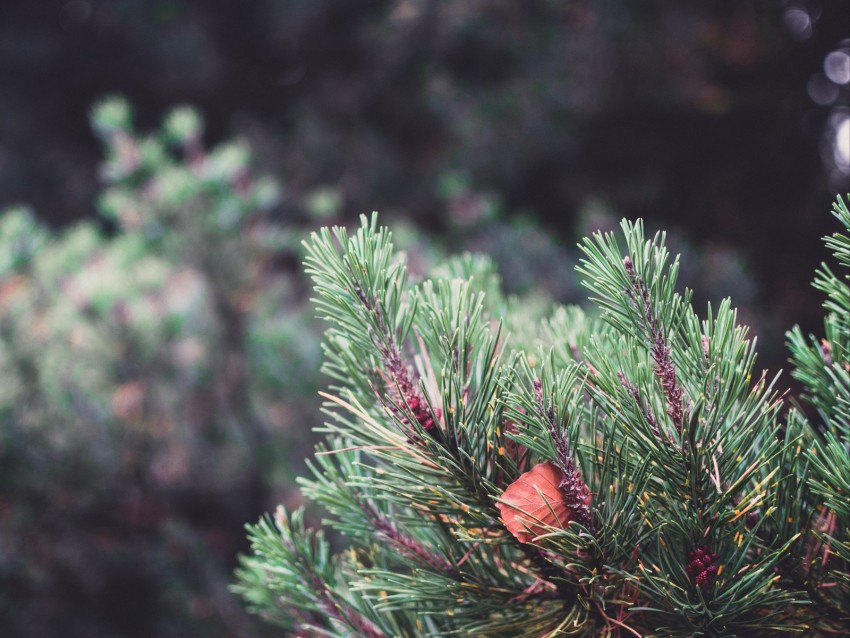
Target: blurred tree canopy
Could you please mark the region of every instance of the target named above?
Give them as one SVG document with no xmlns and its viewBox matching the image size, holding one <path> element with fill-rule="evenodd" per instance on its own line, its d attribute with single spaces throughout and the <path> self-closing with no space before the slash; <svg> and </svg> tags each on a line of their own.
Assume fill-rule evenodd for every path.
<svg viewBox="0 0 850 638">
<path fill-rule="evenodd" d="M 705 240 L 746 246 L 766 297 L 788 315 L 814 325 L 816 301 L 806 285 L 826 223 L 820 212 L 847 178 L 824 161 L 823 136 L 835 108 L 807 96 L 807 84 L 848 34 L 848 4 L 815 0 L 648 2 L 548 0 L 445 3 L 420 0 L 69 0 L 6 0 L 0 7 L 0 205 L 27 201 L 47 220 L 61 224 L 93 213 L 98 146 L 87 128 L 86 110 L 103 93 L 121 91 L 136 105 L 143 127 L 176 102 L 193 102 L 208 117 L 210 143 L 237 132 L 251 141 L 265 170 L 286 176 L 288 187 L 281 206 L 296 206 L 306 192 L 331 185 L 347 216 L 368 210 L 401 211 L 425 224 L 441 228 L 436 184 L 447 171 L 462 171 L 481 189 L 498 189 L 511 210 L 528 208 L 570 240 L 577 214 L 589 197 L 602 196 L 619 215 L 644 217 L 655 225 L 684 226 Z M 831 96 L 832 105 L 848 102 L 846 85 Z"/>
</svg>

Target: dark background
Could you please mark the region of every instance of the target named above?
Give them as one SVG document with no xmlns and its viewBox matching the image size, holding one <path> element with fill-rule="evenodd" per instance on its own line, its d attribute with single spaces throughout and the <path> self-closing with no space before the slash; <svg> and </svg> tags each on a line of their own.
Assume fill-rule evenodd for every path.
<svg viewBox="0 0 850 638">
<path fill-rule="evenodd" d="M 798 322 L 808 331 L 819 332 L 821 295 L 809 288 L 814 268 L 826 256 L 820 237 L 835 228 L 827 212 L 836 193 L 850 190 L 847 169 L 834 160 L 835 127 L 850 111 L 848 84 L 830 83 L 823 74 L 827 54 L 850 46 L 850 3 L 838 0 L 750 1 L 466 1 L 462 2 L 309 0 L 3 0 L 0 4 L 0 206 L 30 204 L 42 220 L 57 228 L 95 216 L 102 148 L 88 125 L 91 105 L 105 94 L 120 93 L 130 98 L 140 130 L 155 126 L 168 109 L 183 102 L 196 105 L 207 119 L 206 140 L 209 145 L 238 134 L 257 152 L 258 171 L 281 179 L 285 195 L 276 215 L 291 215 L 316 188 L 332 188 L 341 198 L 344 219 L 377 209 L 389 220 L 403 217 L 438 234 L 450 232 L 454 223 L 441 189 L 447 175 L 461 175 L 473 191 L 497 193 L 506 211 L 536 218 L 546 231 L 571 246 L 593 221 L 587 210 L 598 204 L 618 217 L 644 217 L 651 228 L 671 228 L 685 245 L 740 255 L 756 286 L 746 303 L 770 321 L 756 322 L 763 366 L 784 366 L 783 330 Z M 88 594 L 77 574 L 63 574 L 47 609 L 54 620 L 73 613 L 78 635 L 129 636 L 177 635 L 153 616 L 163 583 L 130 542 L 121 548 L 137 571 L 118 574 L 111 587 Z M 250 634 L 236 602 L 221 588 L 217 601 L 232 624 L 202 635 Z M 242 539 L 241 522 L 257 519 L 241 499 L 216 524 Z M 210 514 L 222 505 L 193 502 L 177 505 Z M 132 529 L 141 538 L 153 538 L 157 530 Z M 734 281 L 724 293 L 738 297 Z"/>
<path fill-rule="evenodd" d="M 446 171 L 463 171 L 477 188 L 498 190 L 511 210 L 528 209 L 565 240 L 573 240 L 577 213 L 589 197 L 601 197 L 618 216 L 645 217 L 652 226 L 683 228 L 697 241 L 726 243 L 743 250 L 760 285 L 761 301 L 785 317 L 812 327 L 820 310 L 807 282 L 821 255 L 820 236 L 831 228 L 826 210 L 836 191 L 847 190 L 847 176 L 830 164 L 828 118 L 835 106 L 849 102 L 846 84 L 827 106 L 814 103 L 807 88 L 826 56 L 847 38 L 850 10 L 846 2 L 545 2 L 285 1 L 167 0 L 7 0 L 0 5 L 0 205 L 24 201 L 54 225 L 93 215 L 100 148 L 88 127 L 87 110 L 102 94 L 120 92 L 131 98 L 142 126 L 154 123 L 168 107 L 184 101 L 198 106 L 208 119 L 210 141 L 235 132 L 246 136 L 258 150 L 264 169 L 284 179 L 291 199 L 317 185 L 336 185 L 349 215 L 373 209 L 402 212 L 431 227 L 441 225 L 436 183 Z"/>
</svg>

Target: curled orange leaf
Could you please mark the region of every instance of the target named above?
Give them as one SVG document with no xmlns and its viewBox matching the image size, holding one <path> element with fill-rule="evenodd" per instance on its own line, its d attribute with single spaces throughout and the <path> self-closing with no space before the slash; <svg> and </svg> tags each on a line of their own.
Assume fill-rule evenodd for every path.
<svg viewBox="0 0 850 638">
<path fill-rule="evenodd" d="M 554 528 L 564 528 L 577 517 L 567 504 L 559 486 L 564 478 L 563 472 L 552 462 L 543 462 L 523 474 L 506 489 L 497 505 L 503 522 L 512 535 L 525 544 Z"/>
</svg>

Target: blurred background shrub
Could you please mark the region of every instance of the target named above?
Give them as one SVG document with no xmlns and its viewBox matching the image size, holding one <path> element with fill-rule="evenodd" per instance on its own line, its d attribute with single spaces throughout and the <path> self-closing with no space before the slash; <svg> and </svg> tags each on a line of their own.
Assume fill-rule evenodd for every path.
<svg viewBox="0 0 850 638">
<path fill-rule="evenodd" d="M 296 228 L 270 221 L 266 213 L 280 195 L 275 182 L 253 176 L 247 146 L 228 142 L 207 151 L 201 141 L 202 121 L 196 112 L 185 107 L 170 112 L 160 130 L 145 136 L 133 130 L 129 104 L 113 97 L 94 108 L 92 122 L 106 149 L 99 206 L 113 229 L 107 233 L 89 221 L 55 232 L 42 227 L 27 208 L 8 210 L 0 219 L 0 428 L 0 514 L 3 528 L 0 550 L 0 612 L 9 635 L 117 636 L 256 635 L 227 591 L 234 556 L 243 543 L 242 524 L 271 502 L 292 500 L 291 470 L 309 450 L 309 428 L 319 417 L 315 396 L 319 351 L 315 328 L 301 308 L 303 292 L 291 269 L 280 266 L 302 235 Z"/>
</svg>

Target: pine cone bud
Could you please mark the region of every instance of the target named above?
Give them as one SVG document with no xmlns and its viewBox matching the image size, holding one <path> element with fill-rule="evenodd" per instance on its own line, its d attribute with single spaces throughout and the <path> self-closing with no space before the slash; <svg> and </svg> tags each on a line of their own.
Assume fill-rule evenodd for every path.
<svg viewBox="0 0 850 638">
<path fill-rule="evenodd" d="M 425 400 L 412 390 L 404 398 L 406 403 L 416 420 L 423 428 L 427 433 L 432 433 L 436 426 L 435 420 L 430 411 Z M 440 418 L 442 412 L 438 407 L 435 411 L 436 418 Z"/>
<path fill-rule="evenodd" d="M 592 494 L 588 486 L 584 481 L 577 470 L 573 469 L 565 472 L 559 486 L 561 492 L 568 507 L 573 513 L 575 520 L 586 526 L 589 524 L 591 519 L 589 506 L 592 501 Z"/>
<path fill-rule="evenodd" d="M 707 545 L 688 552 L 688 557 L 689 561 L 686 566 L 686 571 L 694 580 L 705 595 L 713 586 L 719 572 L 719 567 L 716 563 L 720 555 L 710 553 Z"/>
</svg>

